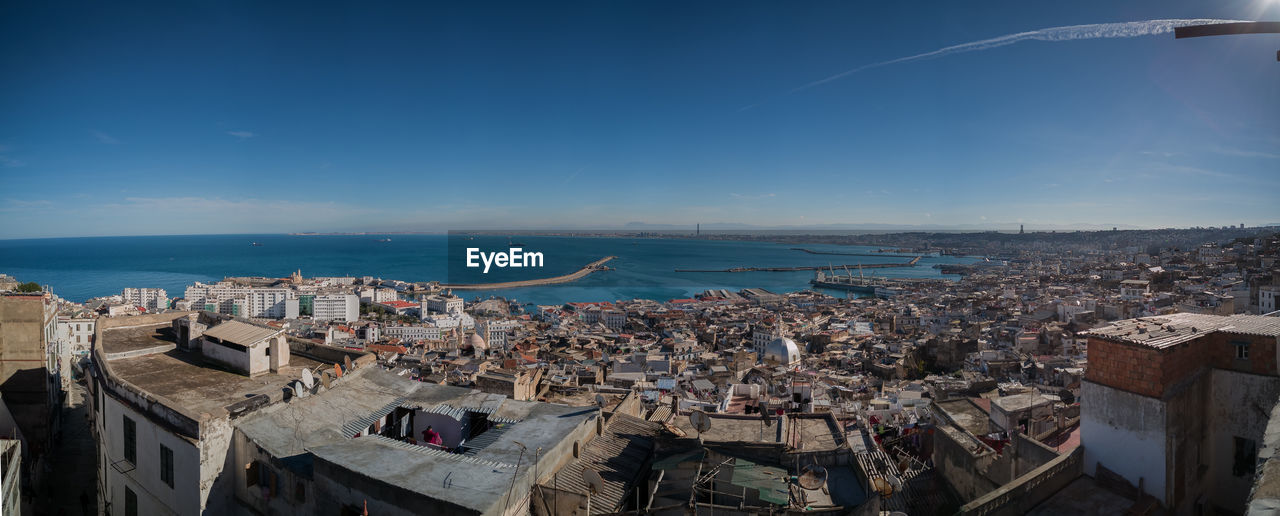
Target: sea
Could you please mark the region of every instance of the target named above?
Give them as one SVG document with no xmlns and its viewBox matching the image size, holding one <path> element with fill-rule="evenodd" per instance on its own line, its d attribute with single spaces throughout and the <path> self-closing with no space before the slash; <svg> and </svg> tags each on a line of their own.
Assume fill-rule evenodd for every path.
<svg viewBox="0 0 1280 516">
<path fill-rule="evenodd" d="M 286 277 L 298 270 L 306 277 L 347 276 L 448 283 L 450 267 L 450 238 L 457 247 L 457 236 L 404 234 L 382 235 L 245 235 L 216 235 L 103 237 L 0 240 L 0 273 L 48 286 L 53 293 L 77 303 L 91 298 L 118 294 L 126 287 L 164 288 L 170 297 L 180 297 L 193 282 L 211 282 L 234 276 Z M 832 266 L 906 262 L 901 256 L 855 256 L 810 254 L 793 248 L 798 247 L 827 252 L 876 253 L 873 247 L 696 239 L 521 235 L 465 237 L 491 247 L 517 246 L 546 253 L 545 266 L 518 279 L 564 275 L 606 255 L 618 257 L 606 264 L 613 270 L 595 272 L 572 283 L 486 291 L 457 291 L 468 301 L 497 296 L 524 304 L 555 305 L 566 303 L 649 299 L 661 301 L 691 297 L 709 289 L 762 288 L 779 294 L 808 289 L 814 271 L 764 272 L 679 272 L 675 269 L 723 269 L 742 267 Z M 915 267 L 868 269 L 863 272 L 885 277 L 959 279 L 943 275 L 933 265 L 973 263 L 977 258 L 925 255 Z M 514 279 L 495 274 L 494 282 Z M 846 292 L 826 291 L 844 297 Z"/>
</svg>

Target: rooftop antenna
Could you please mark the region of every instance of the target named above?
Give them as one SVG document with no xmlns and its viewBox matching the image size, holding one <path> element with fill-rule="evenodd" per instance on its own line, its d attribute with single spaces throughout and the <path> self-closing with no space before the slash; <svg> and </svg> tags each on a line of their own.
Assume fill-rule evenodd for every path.
<svg viewBox="0 0 1280 516">
<path fill-rule="evenodd" d="M 591 497 L 597 493 L 603 490 L 603 480 L 596 470 L 589 468 L 584 468 L 582 472 L 582 477 L 584 482 L 587 486 L 588 490 L 586 514 L 590 514 Z"/>
</svg>

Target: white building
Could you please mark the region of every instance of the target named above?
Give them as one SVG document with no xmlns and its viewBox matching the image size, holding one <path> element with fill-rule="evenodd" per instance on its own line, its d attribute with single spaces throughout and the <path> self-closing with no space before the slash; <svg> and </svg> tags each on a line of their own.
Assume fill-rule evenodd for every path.
<svg viewBox="0 0 1280 516">
<path fill-rule="evenodd" d="M 359 319 L 359 297 L 353 294 L 328 294 L 314 296 L 313 316 L 314 320 L 333 320 L 347 322 L 351 322 Z"/>
<path fill-rule="evenodd" d="M 762 326 L 756 327 L 752 334 L 752 342 L 754 350 L 762 356 L 766 348 L 772 341 L 785 337 L 780 328 L 775 326 Z"/>
<path fill-rule="evenodd" d="M 58 319 L 57 338 L 70 346 L 72 353 L 87 353 L 91 345 L 96 323 L 95 319 L 86 317 L 82 318 L 75 318 L 60 316 Z"/>
<path fill-rule="evenodd" d="M 475 328 L 475 321 L 473 317 L 468 314 L 463 313 L 454 315 L 432 315 L 425 319 L 424 322 L 444 330 L 459 328 L 465 330 L 469 330 Z"/>
<path fill-rule="evenodd" d="M 1143 299 L 1149 292 L 1149 281 L 1145 280 L 1125 280 L 1121 282 L 1120 294 L 1122 298 L 1126 300 L 1132 300 Z"/>
<path fill-rule="evenodd" d="M 517 321 L 497 320 L 487 320 L 480 323 L 478 332 L 492 350 L 497 348 L 506 349 L 508 332 L 520 325 Z"/>
<path fill-rule="evenodd" d="M 288 299 L 295 297 L 289 289 L 283 288 L 253 288 L 246 294 L 247 308 L 247 313 L 242 315 L 249 317 L 271 318 L 275 319 L 285 318 L 288 314 L 286 303 Z"/>
<path fill-rule="evenodd" d="M 430 313 L 445 314 L 461 314 L 464 308 L 464 303 L 463 299 L 457 296 L 449 295 L 430 295 L 423 298 L 421 312 L 424 318 Z"/>
<path fill-rule="evenodd" d="M 390 338 L 399 338 L 407 341 L 430 340 L 442 340 L 443 336 L 443 332 L 440 328 L 433 326 L 387 326 L 383 331 L 383 335 Z"/>
<path fill-rule="evenodd" d="M 602 321 L 605 326 L 614 331 L 620 331 L 624 329 L 627 321 L 627 315 L 625 311 L 621 310 L 607 310 L 602 312 Z"/>
<path fill-rule="evenodd" d="M 167 308 L 169 303 L 167 293 L 164 289 L 156 288 L 124 288 L 122 294 L 124 302 L 145 308 L 147 312 L 156 312 Z"/>
<path fill-rule="evenodd" d="M 1259 287 L 1258 302 L 1259 310 L 1260 314 L 1267 314 L 1277 310 L 1277 298 L 1280 297 L 1280 286 L 1272 285 Z"/>
</svg>

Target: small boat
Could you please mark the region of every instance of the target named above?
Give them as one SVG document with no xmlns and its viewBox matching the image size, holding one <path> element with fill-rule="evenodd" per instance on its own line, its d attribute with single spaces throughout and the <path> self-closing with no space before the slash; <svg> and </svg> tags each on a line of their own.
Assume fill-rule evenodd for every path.
<svg viewBox="0 0 1280 516">
<path fill-rule="evenodd" d="M 259 242 L 251 242 L 250 245 L 253 246 L 262 246 L 263 244 Z"/>
<path fill-rule="evenodd" d="M 392 240 L 389 238 L 382 238 L 384 239 L 379 239 L 376 241 L 381 242 L 389 242 Z"/>
</svg>

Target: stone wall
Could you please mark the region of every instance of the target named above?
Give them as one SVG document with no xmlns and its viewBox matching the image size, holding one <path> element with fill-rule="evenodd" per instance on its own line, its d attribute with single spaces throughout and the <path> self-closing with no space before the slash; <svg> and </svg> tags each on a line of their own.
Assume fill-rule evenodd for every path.
<svg viewBox="0 0 1280 516">
<path fill-rule="evenodd" d="M 1083 451 L 1080 447 L 1068 454 L 1060 456 L 1042 466 L 987 494 L 964 505 L 957 514 L 963 516 L 1012 516 L 1025 514 L 1082 475 Z"/>
</svg>

